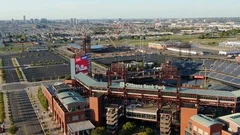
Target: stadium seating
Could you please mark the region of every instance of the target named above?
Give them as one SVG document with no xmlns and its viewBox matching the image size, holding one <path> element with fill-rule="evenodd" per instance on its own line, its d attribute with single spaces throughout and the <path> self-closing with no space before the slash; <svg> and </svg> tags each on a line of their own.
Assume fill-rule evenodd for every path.
<svg viewBox="0 0 240 135">
<path fill-rule="evenodd" d="M 207 60 L 209 59 L 199 60 L 200 59 L 196 60 L 189 61 L 179 60 L 174 62 L 173 65 L 177 66 L 180 71 L 181 71 L 181 75 L 186 76 L 192 76 L 196 75 L 205 76 L 205 72 L 207 77 L 220 81 L 232 84 L 236 86 L 236 85 L 240 87 L 240 83 L 239 85 L 240 79 L 240 66 L 239 64 L 228 61 L 220 60 Z M 205 71 L 204 66 L 206 67 L 206 71 Z"/>
</svg>

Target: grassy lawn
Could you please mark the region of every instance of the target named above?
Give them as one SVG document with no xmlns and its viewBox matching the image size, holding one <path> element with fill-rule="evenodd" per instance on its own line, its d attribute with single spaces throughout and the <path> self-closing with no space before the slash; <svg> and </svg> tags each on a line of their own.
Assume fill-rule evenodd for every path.
<svg viewBox="0 0 240 135">
<path fill-rule="evenodd" d="M 22 50 L 22 44 L 20 43 L 7 43 L 9 44 L 5 47 L 0 48 L 0 52 L 6 52 L 4 53 L 9 52 L 21 52 Z M 30 47 L 34 46 L 32 43 L 28 42 L 26 43 L 24 43 L 24 48 L 27 49 L 25 48 Z"/>
<path fill-rule="evenodd" d="M 5 83 L 6 79 L 5 81 L 5 73 L 3 69 L 0 69 L 0 73 L 1 79 L 0 77 L 0 82 Z M 2 67 L 3 66 L 2 61 L 2 59 L 0 59 L 0 67 Z"/>
<path fill-rule="evenodd" d="M 149 42 L 154 42 L 163 41 L 169 39 L 174 40 L 189 41 L 193 40 L 198 38 L 198 35 L 170 35 L 166 36 L 152 37 L 141 41 L 143 45 L 148 45 Z M 117 44 L 124 45 L 140 45 L 140 40 L 138 39 L 121 39 L 123 40 L 119 40 Z M 96 41 L 92 43 L 94 44 L 113 44 L 110 41 L 106 40 L 102 41 Z"/>
<path fill-rule="evenodd" d="M 20 81 L 23 81 L 23 76 L 21 71 L 19 67 L 16 66 L 18 66 L 16 60 L 17 59 L 12 59 L 12 60 L 14 67 L 17 67 L 16 70 L 17 75 Z"/>
<path fill-rule="evenodd" d="M 3 123 L 4 122 L 5 114 L 4 109 L 4 105 L 3 94 L 4 93 L 0 92 L 0 123 Z"/>
<path fill-rule="evenodd" d="M 22 43 L 8 43 L 9 46 L 18 47 L 22 48 L 20 47 L 22 47 Z M 25 44 L 24 42 L 24 47 L 35 46 L 31 43 L 33 42 L 26 42 Z"/>
<path fill-rule="evenodd" d="M 138 39 L 124 39 L 120 40 L 118 42 L 114 41 L 116 43 L 114 44 L 121 45 L 140 45 L 140 40 Z M 102 41 L 95 41 L 91 43 L 93 44 L 112 44 L 110 41 L 106 40 Z M 147 45 L 149 41 L 150 42 L 154 42 L 158 39 L 156 38 L 152 38 L 154 39 L 149 39 L 143 40 L 141 41 L 143 45 Z"/>
<path fill-rule="evenodd" d="M 233 36 L 228 38 L 215 38 L 201 39 L 197 38 L 200 36 L 198 35 L 169 35 L 165 36 L 162 36 L 149 38 L 145 40 L 142 40 L 142 44 L 144 45 L 148 45 L 149 42 L 155 42 L 169 40 L 167 39 L 174 40 L 179 40 L 185 42 L 191 42 L 196 44 L 200 44 L 210 46 L 216 46 L 221 42 L 232 41 L 236 41 L 240 40 L 240 35 Z M 138 39 L 121 39 L 123 40 L 119 40 L 117 44 L 120 45 L 140 45 L 140 40 Z M 94 44 L 113 44 L 110 41 L 106 40 L 102 41 L 97 41 L 91 42 Z"/>
<path fill-rule="evenodd" d="M 202 44 L 203 45 L 216 46 L 220 43 L 222 42 L 233 41 L 237 41 L 240 39 L 237 37 L 231 37 L 229 38 L 217 38 L 203 39 L 196 39 L 192 40 L 193 43 Z"/>
</svg>

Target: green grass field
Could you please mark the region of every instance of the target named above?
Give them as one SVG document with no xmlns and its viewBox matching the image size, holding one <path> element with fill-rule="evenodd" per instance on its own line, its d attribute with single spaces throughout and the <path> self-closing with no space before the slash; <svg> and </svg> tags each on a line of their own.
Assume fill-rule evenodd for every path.
<svg viewBox="0 0 240 135">
<path fill-rule="evenodd" d="M 198 35 L 167 35 L 169 36 L 164 36 L 154 37 L 143 40 L 142 39 L 142 44 L 144 45 L 148 45 L 149 42 L 155 42 L 169 40 L 179 40 L 184 42 L 188 42 L 192 43 L 205 45 L 210 46 L 216 46 L 221 42 L 232 41 L 236 41 L 240 40 L 240 35 L 232 36 L 234 37 L 224 38 L 215 38 L 201 39 L 197 38 L 200 36 Z M 116 45 L 140 45 L 140 40 L 138 39 L 123 39 L 116 42 L 116 41 L 114 42 L 118 44 Z M 113 44 L 110 41 L 106 40 L 104 41 L 99 41 L 91 42 L 94 44 Z"/>
<path fill-rule="evenodd" d="M 20 43 L 8 43 L 6 47 L 4 47 L 0 48 L 0 52 L 4 53 L 5 52 L 21 52 L 22 50 L 22 44 Z M 31 43 L 24 43 L 24 48 L 26 49 L 28 47 L 35 46 Z"/>
</svg>

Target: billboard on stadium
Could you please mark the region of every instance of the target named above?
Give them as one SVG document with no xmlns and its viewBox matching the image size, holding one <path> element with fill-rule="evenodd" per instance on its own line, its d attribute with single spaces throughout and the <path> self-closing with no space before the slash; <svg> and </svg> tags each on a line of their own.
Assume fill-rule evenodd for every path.
<svg viewBox="0 0 240 135">
<path fill-rule="evenodd" d="M 87 74 L 89 71 L 89 56 L 87 55 L 83 55 L 85 56 L 81 56 L 74 59 L 75 63 L 75 74 L 77 74 L 81 72 L 85 74 Z"/>
<path fill-rule="evenodd" d="M 194 76 L 194 79 L 204 79 L 204 76 Z"/>
</svg>

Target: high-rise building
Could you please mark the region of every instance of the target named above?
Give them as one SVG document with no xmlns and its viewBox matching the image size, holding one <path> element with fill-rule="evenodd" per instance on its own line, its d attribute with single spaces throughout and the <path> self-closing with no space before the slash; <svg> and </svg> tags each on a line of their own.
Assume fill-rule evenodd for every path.
<svg viewBox="0 0 240 135">
<path fill-rule="evenodd" d="M 74 19 L 74 23 L 76 26 L 77 22 L 77 19 L 75 17 Z"/>
<path fill-rule="evenodd" d="M 73 24 L 74 23 L 74 19 L 72 17 L 70 20 L 70 24 Z"/>
<path fill-rule="evenodd" d="M 41 18 L 40 23 L 47 23 L 47 21 L 48 23 L 47 18 Z"/>
<path fill-rule="evenodd" d="M 34 19 L 34 23 L 36 24 L 40 22 L 39 19 Z"/>
<path fill-rule="evenodd" d="M 24 14 L 23 18 L 23 21 L 26 22 L 26 16 Z"/>
</svg>

